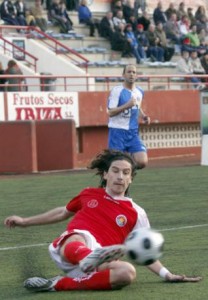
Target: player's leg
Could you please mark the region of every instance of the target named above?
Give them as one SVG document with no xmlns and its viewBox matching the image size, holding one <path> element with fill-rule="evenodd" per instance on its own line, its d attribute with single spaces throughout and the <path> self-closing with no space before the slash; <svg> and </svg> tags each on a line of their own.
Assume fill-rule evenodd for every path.
<svg viewBox="0 0 208 300">
<path fill-rule="evenodd" d="M 109 128 L 108 137 L 108 149 L 114 150 L 118 150 L 124 152 L 126 151 L 125 146 L 125 140 L 126 130 L 114 128 Z"/>
<path fill-rule="evenodd" d="M 138 169 L 141 169 L 146 167 L 148 163 L 148 157 L 146 152 L 142 151 L 143 152 L 136 152 L 132 154 L 134 160 L 137 165 Z"/>
<path fill-rule="evenodd" d="M 146 167 L 148 163 L 148 158 L 147 151 L 146 147 L 143 142 L 140 138 L 138 134 L 138 132 L 135 132 L 132 139 L 131 136 L 127 143 L 128 147 L 128 151 L 132 156 L 136 164 L 138 169 L 141 169 Z"/>
<path fill-rule="evenodd" d="M 72 278 L 65 276 L 64 277 L 58 276 L 54 278 L 48 279 L 37 277 L 30 278 L 25 281 L 24 285 L 28 290 L 37 292 L 46 291 L 58 291 L 81 290 L 107 290 L 118 289 L 123 287 L 132 283 L 136 276 L 136 272 L 134 267 L 130 263 L 122 261 L 115 261 L 104 264 L 100 267 L 101 271 L 91 273 L 84 276 Z"/>
</svg>

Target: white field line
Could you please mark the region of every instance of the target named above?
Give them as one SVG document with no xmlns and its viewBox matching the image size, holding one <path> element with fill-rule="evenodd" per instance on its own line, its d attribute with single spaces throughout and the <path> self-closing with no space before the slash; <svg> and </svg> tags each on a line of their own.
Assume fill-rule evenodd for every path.
<svg viewBox="0 0 208 300">
<path fill-rule="evenodd" d="M 29 248 L 38 247 L 47 246 L 50 244 L 48 243 L 41 243 L 39 244 L 35 244 L 25 245 L 9 247 L 0 247 L 0 251 L 16 250 L 19 249 Z M 203 227 L 207 227 L 208 225 L 208 224 L 201 224 L 197 225 L 194 225 L 178 227 L 169 228 L 158 230 L 161 232 L 170 231 L 174 231 L 188 229 L 199 228 Z"/>
</svg>

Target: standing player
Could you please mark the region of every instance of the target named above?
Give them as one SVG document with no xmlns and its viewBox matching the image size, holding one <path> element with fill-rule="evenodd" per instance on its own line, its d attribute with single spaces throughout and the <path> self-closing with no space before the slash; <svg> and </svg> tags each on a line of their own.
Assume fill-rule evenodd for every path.
<svg viewBox="0 0 208 300">
<path fill-rule="evenodd" d="M 72 216 L 74 217 L 68 224 L 65 232 L 60 236 L 49 246 L 49 250 L 51 257 L 65 274 L 64 276 L 57 276 L 51 279 L 47 279 L 39 277 L 35 277 L 27 279 L 24 284 L 25 288 L 32 291 L 55 291 L 78 290 L 108 290 L 121 288 L 132 283 L 136 276 L 136 271 L 133 265 L 127 262 L 118 260 L 125 252 L 125 247 L 122 245 L 128 234 L 134 229 L 142 227 L 149 227 L 149 222 L 145 211 L 129 198 L 125 196 L 126 191 L 131 183 L 135 173 L 135 167 L 134 162 L 130 156 L 120 151 L 114 151 L 106 150 L 94 159 L 89 168 L 96 169 L 101 178 L 101 183 L 99 188 L 85 188 L 79 195 L 74 198 L 64 207 L 58 207 L 45 213 L 30 217 L 11 216 L 5 219 L 5 225 L 10 228 L 18 226 L 23 227 L 56 223 L 67 219 Z M 187 277 L 184 275 L 174 275 L 169 271 L 158 261 L 148 266 L 150 270 L 170 282 L 196 282 L 200 280 L 200 277 Z"/>
<path fill-rule="evenodd" d="M 139 118 L 141 118 L 145 124 L 150 124 L 150 118 L 143 112 L 142 107 L 142 102 L 144 93 L 143 90 L 135 85 L 135 82 L 137 78 L 137 71 L 135 65 L 128 65 L 124 68 L 123 73 L 124 83 L 120 85 L 113 88 L 109 96 L 108 103 L 108 107 L 109 121 L 108 125 L 109 129 L 108 146 L 109 149 L 119 150 L 125 152 L 127 152 L 132 155 L 136 163 L 138 168 L 143 168 L 147 165 L 148 161 L 147 153 L 146 148 L 139 135 Z"/>
</svg>

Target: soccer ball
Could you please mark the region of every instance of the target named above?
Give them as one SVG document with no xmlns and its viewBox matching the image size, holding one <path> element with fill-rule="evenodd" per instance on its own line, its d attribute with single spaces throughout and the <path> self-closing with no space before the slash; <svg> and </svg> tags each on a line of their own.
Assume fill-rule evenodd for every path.
<svg viewBox="0 0 208 300">
<path fill-rule="evenodd" d="M 148 228 L 141 228 L 136 230 L 135 230 L 129 234 L 125 241 L 126 251 L 126 253 L 130 260 L 131 260 L 135 263 L 141 265 L 147 265 L 151 264 L 161 257 L 163 252 L 164 240 L 163 235 L 160 233 L 152 229 Z"/>
</svg>

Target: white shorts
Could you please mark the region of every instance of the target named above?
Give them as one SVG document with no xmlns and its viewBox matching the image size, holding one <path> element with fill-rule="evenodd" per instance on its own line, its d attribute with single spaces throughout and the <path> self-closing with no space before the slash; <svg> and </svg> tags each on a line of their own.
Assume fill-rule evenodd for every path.
<svg viewBox="0 0 208 300">
<path fill-rule="evenodd" d="M 80 268 L 78 264 L 76 265 L 70 263 L 63 260 L 60 254 L 60 246 L 54 247 L 53 243 L 52 242 L 49 246 L 49 252 L 52 259 L 55 262 L 59 269 L 61 269 L 67 276 L 71 278 L 82 277 L 86 276 L 86 273 L 83 273 Z M 73 232 L 78 233 L 84 238 L 86 242 L 86 246 L 92 250 L 96 249 L 97 248 L 101 248 L 101 246 L 91 234 L 90 232 L 83 230 L 73 230 Z M 65 237 L 68 233 L 66 230 L 61 236 Z"/>
</svg>

